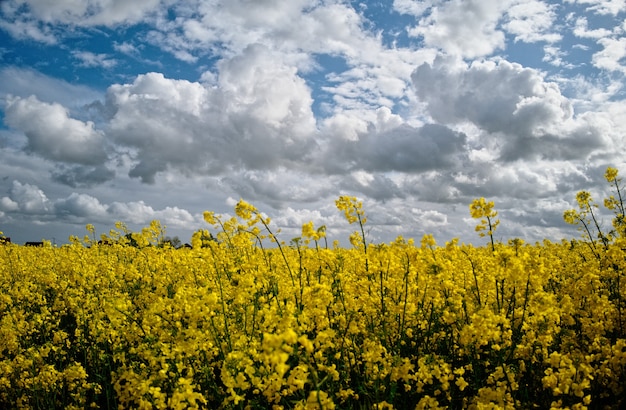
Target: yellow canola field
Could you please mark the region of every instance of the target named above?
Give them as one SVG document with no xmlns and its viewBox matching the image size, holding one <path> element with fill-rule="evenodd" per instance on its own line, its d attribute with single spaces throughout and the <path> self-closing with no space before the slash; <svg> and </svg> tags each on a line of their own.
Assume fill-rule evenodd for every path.
<svg viewBox="0 0 626 410">
<path fill-rule="evenodd" d="M 350 249 L 326 245 L 324 229 L 305 224 L 302 237 L 287 244 L 279 241 L 269 228 L 270 220 L 242 200 L 235 209 L 238 217 L 223 221 L 210 212 L 204 218 L 220 230 L 214 238 L 208 231 L 195 232 L 193 249 L 156 246 L 160 227 L 155 223 L 134 238 L 133 247 L 123 241 L 124 235 L 113 233 L 108 245 L 97 245 L 95 238 L 61 247 L 32 248 L 6 244 L 0 248 L 0 408 L 205 409 L 375 409 L 616 408 L 625 398 L 626 346 L 626 240 L 618 237 L 605 247 L 593 247 L 586 241 L 543 242 L 531 246 L 519 240 L 478 247 L 451 242 L 439 247 L 428 234 L 418 245 L 400 238 L 390 244 L 367 244 L 363 229 L 366 219 L 358 202 L 344 196 L 336 203 L 350 222 L 359 224 Z M 476 216 L 495 216 L 492 210 Z"/>
</svg>

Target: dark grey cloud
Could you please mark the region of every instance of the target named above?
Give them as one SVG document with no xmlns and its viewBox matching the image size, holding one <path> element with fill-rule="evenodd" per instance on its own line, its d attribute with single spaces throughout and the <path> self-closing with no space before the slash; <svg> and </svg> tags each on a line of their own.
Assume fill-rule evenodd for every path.
<svg viewBox="0 0 626 410">
<path fill-rule="evenodd" d="M 415 198 L 421 201 L 441 204 L 448 203 L 458 203 L 464 201 L 463 195 L 457 187 L 458 183 L 455 179 L 455 175 L 460 171 L 448 170 L 441 170 L 443 171 L 426 172 L 405 177 L 402 181 L 400 186 L 403 192 L 409 197 Z"/>
<path fill-rule="evenodd" d="M 371 174 L 357 171 L 343 177 L 338 185 L 338 187 L 345 191 L 357 191 L 363 195 L 378 201 L 386 201 L 393 198 L 405 198 L 406 194 L 397 183 L 387 176 L 381 173 Z"/>
<path fill-rule="evenodd" d="M 433 124 L 427 124 L 419 128 L 415 128 L 408 125 L 403 125 L 381 134 L 367 134 L 363 140 L 359 140 L 356 155 L 364 170 L 381 171 L 417 172 L 438 169 L 456 167 L 463 160 L 465 148 L 466 136 L 461 133 L 455 132 L 444 126 Z"/>
<path fill-rule="evenodd" d="M 103 166 L 67 166 L 59 163 L 51 173 L 52 180 L 73 188 L 87 188 L 95 186 L 111 180 L 115 177 L 115 171 Z"/>
<path fill-rule="evenodd" d="M 454 168 L 466 161 L 466 136 L 462 133 L 456 132 L 442 125 L 434 124 L 427 124 L 418 128 L 404 124 L 394 128 L 380 132 L 374 130 L 360 135 L 357 140 L 349 140 L 335 137 L 330 142 L 326 151 L 322 154 L 328 171 L 332 173 L 340 173 L 358 170 L 362 170 L 370 172 L 388 172 L 393 171 L 411 173 L 440 169 Z"/>
</svg>

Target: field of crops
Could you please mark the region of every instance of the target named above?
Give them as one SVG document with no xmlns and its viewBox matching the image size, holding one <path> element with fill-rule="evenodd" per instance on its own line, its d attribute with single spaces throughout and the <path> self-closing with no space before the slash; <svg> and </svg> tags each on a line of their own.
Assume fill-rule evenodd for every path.
<svg viewBox="0 0 626 410">
<path fill-rule="evenodd" d="M 621 193 L 617 171 L 609 169 L 606 176 L 618 194 L 604 204 L 615 211 L 614 230 L 604 233 L 596 230 L 593 200 L 584 191 L 577 196 L 579 209 L 565 212 L 565 219 L 581 227 L 583 239 L 529 244 L 516 240 L 479 247 L 450 242 L 439 246 L 429 234 L 419 244 L 400 238 L 389 244 L 369 244 L 365 235 L 366 215 L 356 198 L 339 197 L 337 207 L 355 227 L 350 249 L 326 244 L 324 227 L 304 224 L 301 238 L 285 243 L 274 236 L 269 219 L 245 201 L 236 205 L 236 218 L 224 219 L 207 211 L 204 217 L 212 228 L 195 232 L 192 249 L 158 246 L 163 233 L 157 221 L 140 233 L 129 235 L 121 223 L 99 243 L 94 233 L 67 246 L 34 248 L 7 244 L 0 249 L 0 408 L 143 408 L 275 409 L 594 408 L 617 408 L 626 398 L 626 250 Z M 490 239 L 499 223 L 492 203 L 479 198 L 469 207 L 479 233 Z"/>
</svg>

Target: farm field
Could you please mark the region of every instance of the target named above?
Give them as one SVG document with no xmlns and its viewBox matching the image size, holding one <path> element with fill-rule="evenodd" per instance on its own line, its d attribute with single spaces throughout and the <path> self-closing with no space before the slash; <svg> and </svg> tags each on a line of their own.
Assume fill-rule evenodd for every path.
<svg viewBox="0 0 626 410">
<path fill-rule="evenodd" d="M 609 168 L 606 179 L 616 187 L 618 195 L 604 204 L 616 212 L 613 232 L 596 232 L 593 201 L 584 191 L 577 196 L 579 209 L 565 212 L 565 219 L 582 227 L 582 239 L 527 244 L 518 239 L 476 247 L 452 241 L 440 245 L 428 234 L 418 243 L 401 238 L 381 245 L 366 242 L 366 215 L 356 198 L 340 197 L 336 206 L 355 227 L 350 249 L 327 243 L 324 228 L 305 223 L 301 237 L 286 244 L 274 235 L 269 219 L 243 200 L 235 207 L 237 217 L 225 220 L 207 211 L 204 218 L 214 229 L 195 232 L 192 248 L 159 247 L 163 232 L 157 222 L 130 237 L 122 224 L 102 238 L 93 233 L 66 246 L 33 248 L 7 244 L 0 249 L 0 408 L 65 408 L 354 409 L 519 408 L 615 409 L 626 399 L 626 243 L 619 178 Z M 469 208 L 480 234 L 491 239 L 498 223 L 493 203 L 478 198 Z"/>
</svg>

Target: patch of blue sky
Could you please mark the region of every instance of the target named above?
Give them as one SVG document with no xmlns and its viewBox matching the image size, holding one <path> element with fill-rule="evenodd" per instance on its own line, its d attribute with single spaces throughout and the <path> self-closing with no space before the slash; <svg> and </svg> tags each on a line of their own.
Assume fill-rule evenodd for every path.
<svg viewBox="0 0 626 410">
<path fill-rule="evenodd" d="M 587 20 L 588 26 L 590 29 L 605 28 L 621 26 L 624 21 L 624 17 L 626 16 L 626 12 L 621 12 L 615 15 L 610 14 L 606 13 L 600 13 L 595 11 L 588 8 L 584 8 L 579 5 L 579 7 L 576 11 L 578 16 L 584 16 Z"/>
<path fill-rule="evenodd" d="M 162 72 L 165 77 L 182 79 L 190 81 L 198 81 L 204 71 L 214 71 L 215 64 L 221 57 L 218 53 L 221 49 L 221 44 L 214 44 L 209 50 L 193 50 L 194 61 L 186 61 L 179 58 L 165 48 L 156 39 L 149 39 L 150 33 L 154 33 L 153 27 L 142 24 L 127 28 L 123 41 L 117 44 L 118 51 L 124 46 L 131 49 L 126 54 L 130 70 L 129 75 L 135 76 L 150 71 Z"/>
<path fill-rule="evenodd" d="M 1 63 L 3 67 L 12 66 L 20 68 L 26 67 L 60 76 L 71 67 L 71 63 L 68 59 L 62 47 L 56 46 L 51 46 L 31 41 L 17 41 L 0 29 L 0 43 L 9 50 L 19 50 L 19 53 L 14 51 L 8 51 L 3 54 Z"/>
<path fill-rule="evenodd" d="M 137 39 L 141 38 L 144 27 L 137 25 L 120 32 L 110 31 L 95 33 L 74 46 L 74 52 L 80 52 L 85 49 L 94 53 L 102 54 L 104 58 L 113 62 L 114 66 L 110 67 L 86 64 L 80 61 L 77 55 L 76 62 L 83 75 L 91 81 L 109 85 L 112 81 L 131 80 L 137 75 L 144 72 L 148 69 L 160 70 L 164 67 L 160 60 L 163 52 L 159 51 L 159 57 L 152 60 L 143 57 L 145 47 L 142 42 L 137 46 Z M 132 46 L 133 52 L 121 52 L 119 47 L 124 44 Z M 115 78 L 108 77 L 115 72 Z M 96 77 L 100 74 L 104 75 L 100 78 Z M 155 46 L 153 50 L 158 50 Z"/>
<path fill-rule="evenodd" d="M 563 60 L 569 64 L 564 67 L 569 69 L 571 73 L 583 75 L 587 76 L 597 71 L 592 62 L 594 54 L 603 50 L 603 46 L 598 42 L 599 38 L 587 37 L 581 37 L 577 36 L 572 32 L 567 31 L 563 33 L 562 41 L 558 44 L 563 55 Z M 612 27 L 606 27 L 607 30 L 612 30 Z"/>
<path fill-rule="evenodd" d="M 513 36 L 507 36 L 507 49 L 500 55 L 507 60 L 507 61 L 517 63 L 525 67 L 534 68 L 543 71 L 550 71 L 554 69 L 548 62 L 544 61 L 545 53 L 543 47 L 544 43 L 528 43 L 520 41 L 514 42 Z"/>
<path fill-rule="evenodd" d="M 313 101 L 312 109 L 315 115 L 320 118 L 326 117 L 333 113 L 327 109 L 333 102 L 333 94 L 325 90 L 324 86 L 328 84 L 328 76 L 342 73 L 350 68 L 343 57 L 335 55 L 325 54 L 319 54 L 315 56 L 317 64 L 317 68 L 307 73 L 299 74 L 304 78 L 311 90 Z"/>
<path fill-rule="evenodd" d="M 408 32 L 408 28 L 416 24 L 416 20 L 414 16 L 401 14 L 394 10 L 391 2 L 375 1 L 364 1 L 355 6 L 366 19 L 370 26 L 366 26 L 369 30 L 376 34 L 380 33 L 382 44 L 386 47 L 399 47 L 397 48 L 405 47 L 412 48 L 422 43 L 417 39 L 409 37 Z"/>
</svg>

